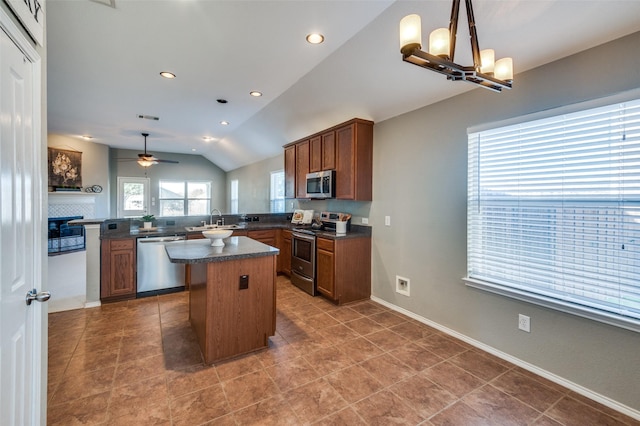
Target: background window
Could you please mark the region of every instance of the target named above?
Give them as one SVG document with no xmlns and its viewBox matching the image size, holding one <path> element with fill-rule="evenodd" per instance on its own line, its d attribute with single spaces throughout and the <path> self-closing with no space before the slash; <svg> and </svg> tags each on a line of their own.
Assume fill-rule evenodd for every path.
<svg viewBox="0 0 640 426">
<path fill-rule="evenodd" d="M 285 211 L 285 186 L 284 188 L 285 177 L 284 170 L 280 170 L 271 172 L 270 193 L 270 211 L 273 213 L 279 213 Z"/>
<path fill-rule="evenodd" d="M 210 210 L 211 192 L 211 182 L 183 181 L 160 181 L 159 186 L 159 216 L 209 215 Z"/>
<path fill-rule="evenodd" d="M 468 283 L 481 288 L 628 328 L 640 331 L 640 101 L 632 101 L 469 134 L 468 205 Z"/>
<path fill-rule="evenodd" d="M 230 193 L 231 214 L 238 214 L 238 180 L 236 179 L 237 180 L 232 180 L 230 183 Z"/>
</svg>

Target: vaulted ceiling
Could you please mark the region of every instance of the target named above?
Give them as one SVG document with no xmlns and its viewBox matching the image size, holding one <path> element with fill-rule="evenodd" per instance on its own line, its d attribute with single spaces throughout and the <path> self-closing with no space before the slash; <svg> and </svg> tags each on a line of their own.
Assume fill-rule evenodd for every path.
<svg viewBox="0 0 640 426">
<path fill-rule="evenodd" d="M 428 1 L 356 0 L 243 1 L 199 0 L 47 0 L 47 38 L 48 132 L 75 137 L 89 134 L 94 142 L 142 152 L 143 140 L 140 132 L 149 132 L 148 151 L 199 154 L 228 171 L 278 154 L 284 144 L 357 116 L 378 122 L 476 88 L 468 83 L 447 81 L 445 77 L 402 62 L 399 50 L 398 25 L 402 17 L 413 12 L 422 15 L 423 39 L 434 28 L 448 26 L 451 3 L 447 0 Z M 576 0 L 477 0 L 473 3 L 480 47 L 496 49 L 496 57 L 513 56 L 516 86 L 518 73 L 640 30 L 640 1 L 618 0 L 598 1 Z M 463 4 L 455 62 L 471 64 Z M 325 35 L 325 43 L 313 46 L 305 41 L 306 34 L 319 32 Z M 161 70 L 177 74 L 175 79 L 160 78 Z M 254 89 L 263 93 L 261 97 L 249 96 Z M 488 90 L 486 96 L 501 96 Z M 139 115 L 160 118 L 154 121 Z"/>
</svg>

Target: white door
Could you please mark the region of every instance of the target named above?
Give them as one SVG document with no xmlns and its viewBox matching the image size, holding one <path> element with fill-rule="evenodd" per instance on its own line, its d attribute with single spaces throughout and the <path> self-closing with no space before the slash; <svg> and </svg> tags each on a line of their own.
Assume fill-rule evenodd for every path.
<svg viewBox="0 0 640 426">
<path fill-rule="evenodd" d="M 119 218 L 134 217 L 142 216 L 150 213 L 149 204 L 150 186 L 150 182 L 149 178 L 124 177 L 117 177 L 118 188 L 117 195 L 117 209 Z"/>
<path fill-rule="evenodd" d="M 43 397 L 46 391 L 46 351 L 46 304 L 35 302 L 28 306 L 24 299 L 31 289 L 41 290 L 44 233 L 42 200 L 43 196 L 40 111 L 40 60 L 36 52 L 23 38 L 4 12 L 0 10 L 0 123 L 0 423 L 4 425 L 39 425 L 46 419 L 46 401 Z"/>
</svg>

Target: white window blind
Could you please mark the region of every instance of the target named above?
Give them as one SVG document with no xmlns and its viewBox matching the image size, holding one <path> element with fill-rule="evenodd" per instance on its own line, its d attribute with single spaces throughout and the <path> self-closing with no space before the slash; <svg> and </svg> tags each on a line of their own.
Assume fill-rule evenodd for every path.
<svg viewBox="0 0 640 426">
<path fill-rule="evenodd" d="M 468 147 L 468 283 L 474 286 L 640 331 L 640 100 L 617 104 L 469 134 Z"/>
</svg>

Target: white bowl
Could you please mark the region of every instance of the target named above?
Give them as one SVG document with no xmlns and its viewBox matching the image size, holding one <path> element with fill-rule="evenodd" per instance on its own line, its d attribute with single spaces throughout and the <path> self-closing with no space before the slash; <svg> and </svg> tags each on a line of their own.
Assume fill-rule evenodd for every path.
<svg viewBox="0 0 640 426">
<path fill-rule="evenodd" d="M 209 229 L 211 230 L 202 231 L 202 234 L 211 241 L 211 246 L 218 247 L 226 245 L 222 240 L 232 235 L 233 231 L 232 229 Z"/>
</svg>

